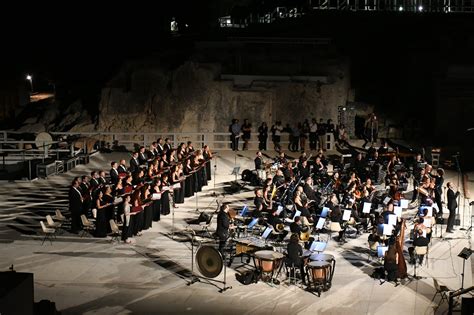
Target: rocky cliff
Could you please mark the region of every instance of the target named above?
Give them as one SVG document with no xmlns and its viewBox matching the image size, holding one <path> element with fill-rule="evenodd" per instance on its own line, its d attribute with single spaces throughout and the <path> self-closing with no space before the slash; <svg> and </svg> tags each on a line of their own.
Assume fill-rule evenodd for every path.
<svg viewBox="0 0 474 315">
<path fill-rule="evenodd" d="M 221 63 L 188 61 L 171 70 L 156 63 L 128 63 L 120 72 L 103 90 L 99 108 L 99 118 L 98 131 L 135 132 L 225 132 L 232 118 L 249 119 L 255 129 L 264 120 L 270 125 L 277 120 L 292 124 L 309 118 L 337 119 L 338 107 L 346 104 L 350 82 L 348 66 L 345 62 L 335 64 L 324 75 L 328 83 L 290 80 L 286 82 L 267 80 L 254 81 L 248 86 L 235 86 L 233 81 L 221 79 L 222 69 Z"/>
</svg>

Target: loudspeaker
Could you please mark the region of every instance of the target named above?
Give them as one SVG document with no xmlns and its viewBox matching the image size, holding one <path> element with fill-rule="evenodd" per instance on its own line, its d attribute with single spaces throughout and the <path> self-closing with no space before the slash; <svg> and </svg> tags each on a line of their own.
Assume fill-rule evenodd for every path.
<svg viewBox="0 0 474 315">
<path fill-rule="evenodd" d="M 462 301 L 461 312 L 462 315 L 472 315 L 472 311 L 474 310 L 474 298 L 470 298 L 462 297 Z"/>
<path fill-rule="evenodd" d="M 1 272 L 0 272 L 0 314 L 15 314 L 34 315 L 34 296 L 33 273 Z"/>
</svg>

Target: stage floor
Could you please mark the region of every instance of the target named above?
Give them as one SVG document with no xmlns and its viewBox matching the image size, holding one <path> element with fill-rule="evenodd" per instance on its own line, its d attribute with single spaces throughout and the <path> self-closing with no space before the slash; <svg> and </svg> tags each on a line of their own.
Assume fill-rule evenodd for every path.
<svg viewBox="0 0 474 315">
<path fill-rule="evenodd" d="M 109 239 L 82 238 L 65 232 L 50 244 L 41 245 L 39 221 L 56 209 L 67 210 L 67 189 L 72 178 L 97 169 L 109 169 L 110 161 L 128 157 L 127 153 L 95 154 L 88 165 L 80 165 L 68 173 L 30 182 L 4 183 L 0 184 L 0 271 L 6 271 L 13 264 L 16 271 L 34 273 L 35 287 L 35 301 L 52 300 L 63 314 L 294 314 L 432 314 L 439 300 L 431 301 L 435 293 L 433 278 L 453 289 L 460 288 L 463 260 L 456 255 L 465 247 L 471 246 L 468 234 L 456 226 L 456 233 L 433 237 L 427 264 L 417 268 L 417 274 L 424 279 L 403 282 L 397 286 L 387 282 L 382 284 L 370 276 L 379 263 L 368 259 L 367 233 L 341 246 L 333 240 L 329 241 L 326 252 L 335 256 L 336 266 L 331 289 L 318 297 L 284 281 L 277 287 L 262 282 L 245 286 L 235 280 L 235 269 L 242 270 L 240 259 L 236 259 L 231 268 L 227 269 L 227 283 L 233 288 L 220 294 L 217 287 L 205 282 L 199 282 L 189 286 L 191 263 L 191 245 L 180 235 L 186 225 L 184 219 L 198 217 L 198 211 L 215 211 L 217 204 L 214 191 L 220 201 L 230 202 L 236 208 L 253 203 L 253 187 L 247 185 L 238 193 L 225 195 L 223 188 L 236 178 L 230 173 L 237 164 L 241 170 L 252 169 L 255 151 L 226 152 L 219 154 L 211 166 L 215 177 L 197 196 L 189 198 L 174 211 L 174 225 L 172 215 L 164 216 L 132 244 L 110 243 Z M 466 261 L 464 288 L 472 286 L 472 267 L 471 258 Z M 457 173 L 448 171 L 444 180 L 457 182 Z M 443 302 L 436 313 L 446 311 L 447 305 Z M 472 173 L 469 191 L 474 192 Z M 408 264 L 408 274 L 413 275 L 413 267 Z M 407 217 L 413 217 L 414 211 L 403 213 Z M 471 224 L 464 219 L 463 225 L 467 227 Z M 216 227 L 214 218 L 211 231 Z M 175 237 L 170 237 L 174 227 Z M 270 151 L 269 156 L 274 157 L 275 153 Z"/>
</svg>

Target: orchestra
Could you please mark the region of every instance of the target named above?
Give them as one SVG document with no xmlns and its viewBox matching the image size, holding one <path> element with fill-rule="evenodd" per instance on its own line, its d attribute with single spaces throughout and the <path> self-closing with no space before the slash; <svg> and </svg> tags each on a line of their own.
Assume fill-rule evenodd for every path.
<svg viewBox="0 0 474 315">
<path fill-rule="evenodd" d="M 333 223 L 339 225 L 337 241 L 342 244 L 350 237 L 357 237 L 363 232 L 373 231 L 369 238 L 374 243 L 388 246 L 389 250 L 386 256 L 386 267 L 392 279 L 406 274 L 402 250 L 406 222 L 395 209 L 400 208 L 408 189 L 408 179 L 413 178 L 414 196 L 410 204 L 430 208 L 429 213 L 424 207 L 413 220 L 415 243 L 424 243 L 424 238 L 429 242 L 438 215 L 442 212 L 441 201 L 444 170 L 438 168 L 433 175 L 431 166 L 423 161 L 420 154 L 413 155 L 413 160 L 399 155 L 398 150 L 390 151 L 385 141 L 377 151 L 373 145 L 365 152 L 354 152 L 352 163 L 344 163 L 343 159 L 327 157 L 322 149 L 313 156 L 302 152 L 298 159 L 292 159 L 281 150 L 272 161 L 266 161 L 259 150 L 254 158 L 255 174 L 262 180 L 254 190 L 253 208 L 242 218 L 227 204 L 222 206 L 218 214 L 216 236 L 222 256 L 230 254 L 231 260 L 236 254 L 234 244 L 239 244 L 239 253 L 251 254 L 255 250 L 269 249 L 267 239 L 280 244 L 288 244 L 286 250 L 288 263 L 301 269 L 302 275 L 310 260 L 304 257 L 299 247 L 310 248 L 321 233 L 327 233 Z M 214 155 L 206 144 L 200 149 L 195 149 L 191 142 L 178 144 L 177 148 L 173 148 L 169 139 L 160 139 L 151 144 L 148 149 L 143 146 L 131 154 L 128 168 L 125 160 L 113 161 L 107 178 L 104 171 L 96 171 L 73 182 L 70 192 L 71 212 L 73 216 L 73 230 L 78 231 L 77 214 L 93 215 L 96 220 L 95 237 L 105 237 L 110 231 L 109 220 L 123 223 L 122 240 L 127 243 L 157 222 L 189 197 L 202 190 L 211 178 L 211 163 Z M 242 245 L 247 239 L 242 239 L 234 233 L 234 225 L 247 233 L 258 234 L 259 228 L 272 230 L 265 241 L 252 239 L 252 245 Z M 309 126 L 310 143 L 314 140 L 313 127 Z M 252 218 L 257 220 L 252 229 L 246 230 Z M 318 268 L 317 264 L 312 264 L 311 268 Z M 227 253 L 230 247 L 234 252 Z M 447 208 L 453 208 L 452 202 Z M 307 274 L 303 277 L 314 276 Z"/>
</svg>

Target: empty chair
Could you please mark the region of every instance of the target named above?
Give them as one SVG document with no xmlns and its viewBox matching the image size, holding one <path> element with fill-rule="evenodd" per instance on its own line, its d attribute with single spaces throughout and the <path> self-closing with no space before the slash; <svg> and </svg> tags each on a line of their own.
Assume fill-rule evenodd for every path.
<svg viewBox="0 0 474 315">
<path fill-rule="evenodd" d="M 67 218 L 66 217 L 62 215 L 61 211 L 58 209 L 55 210 L 55 214 L 52 218 L 55 220 L 60 221 L 58 222 L 63 222 L 67 221 Z"/>
<path fill-rule="evenodd" d="M 447 302 L 448 304 L 448 295 L 450 290 L 447 286 L 441 285 L 438 283 L 437 279 L 433 278 L 434 286 L 436 292 L 432 299 L 432 303 L 433 302 L 438 294 L 441 296 L 441 299 L 438 304 L 435 310 L 436 312 L 436 310 L 443 301 L 443 300 Z"/>
<path fill-rule="evenodd" d="M 329 239 L 331 239 L 332 233 L 336 232 L 338 233 L 342 231 L 342 230 L 341 226 L 339 222 L 333 222 L 331 221 L 329 225 L 329 230 L 328 228 L 329 235 Z M 341 239 L 338 240 L 341 241 Z"/>
<path fill-rule="evenodd" d="M 55 222 L 50 215 L 47 215 L 46 218 L 48 227 L 52 228 L 57 229 L 59 230 L 61 227 L 62 223 L 60 222 Z"/>
<path fill-rule="evenodd" d="M 42 228 L 42 232 L 44 236 L 42 243 L 42 246 L 47 238 L 48 239 L 49 239 L 52 246 L 52 239 L 54 236 L 56 232 L 57 231 L 53 228 L 50 228 L 46 227 L 45 223 L 42 221 L 40 221 L 41 227 Z"/>
<path fill-rule="evenodd" d="M 93 231 L 95 229 L 94 224 L 87 219 L 85 215 L 81 215 L 81 220 L 83 227 L 82 234 L 81 232 L 81 237 L 83 237 L 88 231 L 91 235 L 92 234 L 91 231 Z"/>
<path fill-rule="evenodd" d="M 112 238 L 111 237 L 111 242 L 118 241 L 120 241 L 121 236 L 121 232 L 119 228 L 113 219 L 109 220 L 109 221 L 111 229 L 111 233 L 109 234 Z"/>
</svg>

